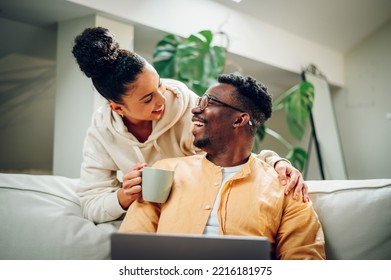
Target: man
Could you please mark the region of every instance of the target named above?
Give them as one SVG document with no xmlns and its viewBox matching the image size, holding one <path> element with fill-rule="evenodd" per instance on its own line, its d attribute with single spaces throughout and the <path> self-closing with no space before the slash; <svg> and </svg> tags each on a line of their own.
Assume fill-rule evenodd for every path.
<svg viewBox="0 0 391 280">
<path fill-rule="evenodd" d="M 311 203 L 301 203 L 284 194 L 284 187 L 279 183 L 278 176 L 274 169 L 251 153 L 257 129 L 271 116 L 272 100 L 265 87 L 249 76 L 220 75 L 218 79 L 219 83 L 211 87 L 199 101 L 196 108 L 192 109 L 194 127 L 192 132 L 195 137 L 194 144 L 207 154 L 161 160 L 153 166 L 175 171 L 174 181 L 169 199 L 166 203 L 161 204 L 138 201 L 131 205 L 120 228 L 120 232 L 146 232 L 218 235 L 247 235 L 268 237 L 272 245 L 272 258 L 283 259 L 325 259 L 323 231 Z"/>
</svg>

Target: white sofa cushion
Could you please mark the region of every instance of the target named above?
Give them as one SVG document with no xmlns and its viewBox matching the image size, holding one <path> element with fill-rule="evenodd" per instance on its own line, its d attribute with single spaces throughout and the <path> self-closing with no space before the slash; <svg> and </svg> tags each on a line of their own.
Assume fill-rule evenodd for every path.
<svg viewBox="0 0 391 280">
<path fill-rule="evenodd" d="M 75 192 L 77 180 L 58 176 L 11 174 L 0 174 L 0 259 L 39 259 L 43 260 L 50 259 L 110 259 L 110 232 L 118 230 L 119 222 L 96 225 L 92 222 L 83 218 L 78 198 Z"/>
<path fill-rule="evenodd" d="M 375 259 L 391 259 L 391 179 L 376 179 L 372 180 L 337 180 L 315 181 L 307 181 L 309 187 L 311 199 L 317 212 L 325 233 L 326 249 L 326 255 L 328 259 L 342 259 L 349 260 L 364 259 L 368 260 Z"/>
</svg>

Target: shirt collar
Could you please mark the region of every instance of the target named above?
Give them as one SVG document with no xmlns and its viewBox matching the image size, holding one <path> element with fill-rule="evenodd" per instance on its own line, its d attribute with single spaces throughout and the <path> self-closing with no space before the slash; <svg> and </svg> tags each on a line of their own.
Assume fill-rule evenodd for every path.
<svg viewBox="0 0 391 280">
<path fill-rule="evenodd" d="M 251 154 L 248 161 L 244 164 L 241 170 L 236 174 L 234 178 L 238 179 L 239 178 L 243 178 L 248 176 L 251 172 L 251 167 L 254 161 L 254 156 L 255 155 Z M 217 169 L 222 170 L 222 166 L 218 166 L 213 163 L 206 158 L 206 154 L 205 153 L 202 157 L 202 165 L 206 167 L 210 170 L 212 170 Z"/>
</svg>

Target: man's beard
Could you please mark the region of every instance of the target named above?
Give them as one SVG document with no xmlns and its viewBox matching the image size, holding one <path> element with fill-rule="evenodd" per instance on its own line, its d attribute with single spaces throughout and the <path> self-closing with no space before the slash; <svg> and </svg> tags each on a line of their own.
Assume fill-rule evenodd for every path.
<svg viewBox="0 0 391 280">
<path fill-rule="evenodd" d="M 193 143 L 195 145 L 193 146 L 197 146 L 196 147 L 201 149 L 208 146 L 211 143 L 209 138 L 204 138 L 202 139 L 197 141 L 196 139 Z"/>
</svg>

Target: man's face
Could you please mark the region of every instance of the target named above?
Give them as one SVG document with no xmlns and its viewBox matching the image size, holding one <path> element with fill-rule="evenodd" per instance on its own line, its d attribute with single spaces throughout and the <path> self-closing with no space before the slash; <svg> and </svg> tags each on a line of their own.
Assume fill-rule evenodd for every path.
<svg viewBox="0 0 391 280">
<path fill-rule="evenodd" d="M 237 116 L 241 112 L 226 106 L 228 105 L 235 106 L 231 97 L 236 88 L 231 85 L 225 84 L 219 84 L 208 89 L 198 107 L 196 107 L 192 110 L 194 127 L 192 132 L 195 138 L 194 143 L 195 146 L 204 150 L 214 150 L 224 148 L 226 143 L 230 140 L 233 124 Z M 220 101 L 226 104 L 225 105 L 219 102 Z"/>
</svg>

